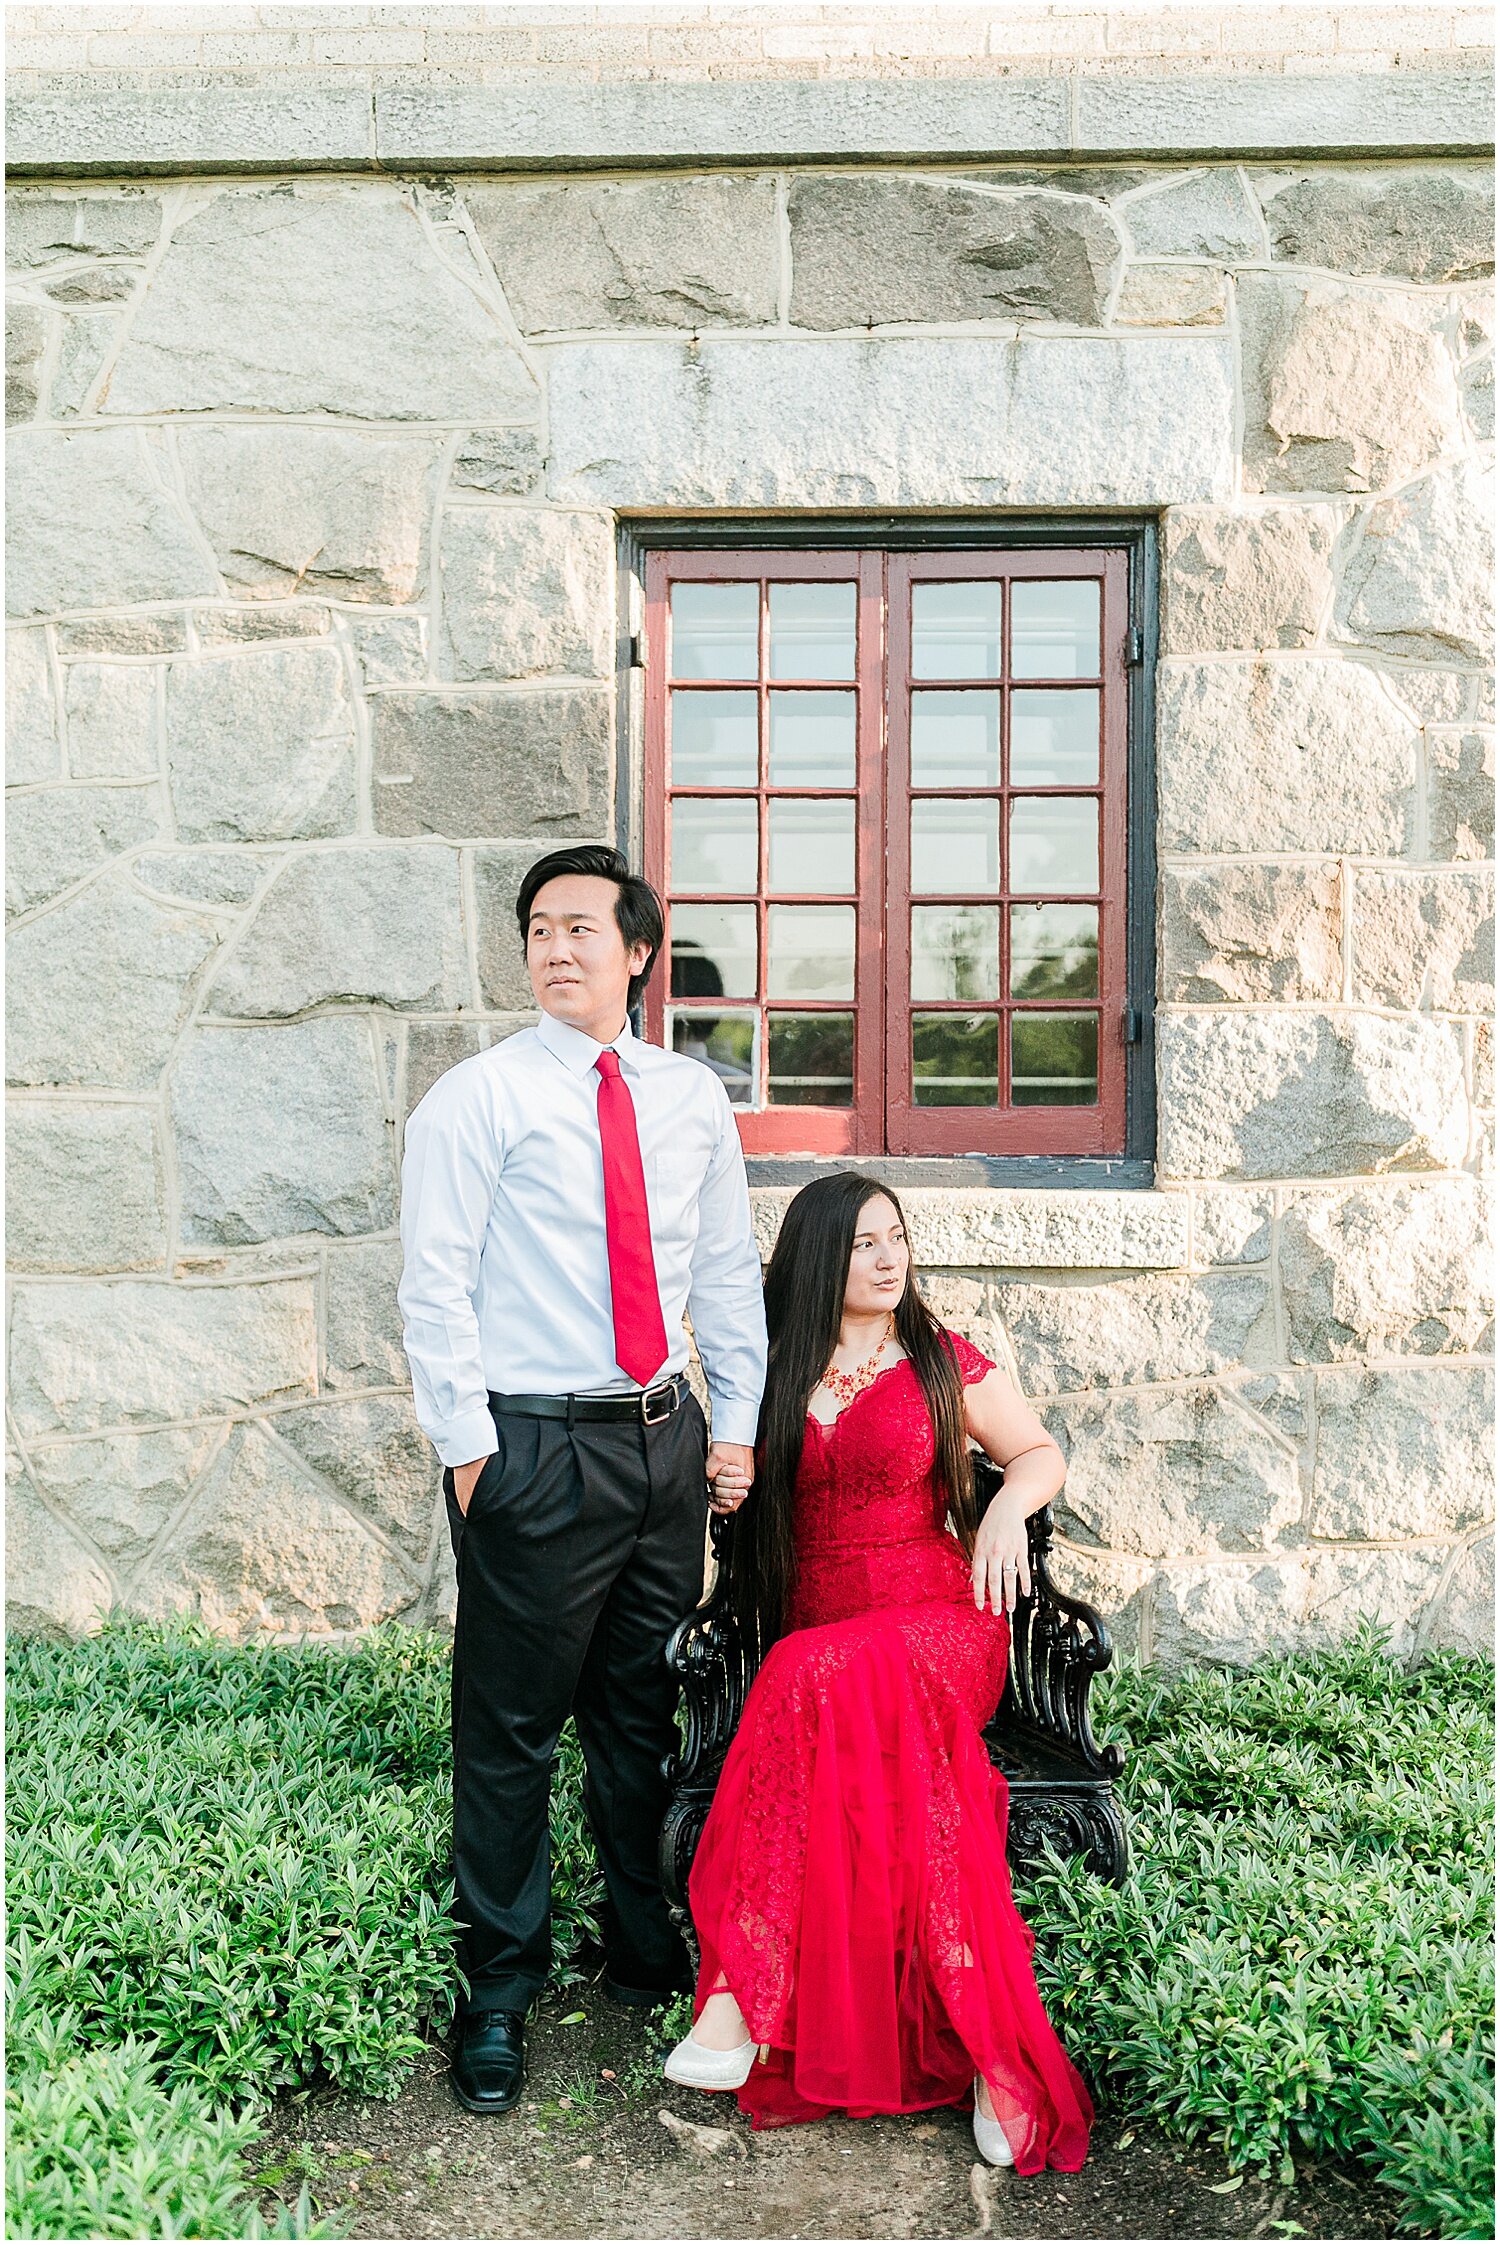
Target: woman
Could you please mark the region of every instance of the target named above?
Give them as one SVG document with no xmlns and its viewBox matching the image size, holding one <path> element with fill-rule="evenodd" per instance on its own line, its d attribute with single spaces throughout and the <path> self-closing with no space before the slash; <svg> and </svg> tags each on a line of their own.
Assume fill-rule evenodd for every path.
<svg viewBox="0 0 1500 2245">
<path fill-rule="evenodd" d="M 900 1202 L 886 1186 L 845 1172 L 806 1186 L 789 1205 L 766 1278 L 770 1354 L 756 1486 L 737 1523 L 732 1589 L 744 1623 L 767 1653 L 748 1698 L 691 1871 L 689 1896 L 703 1954 L 692 2030 L 666 2060 L 667 2078 L 707 2089 L 734 2088 L 754 2127 L 847 2112 L 860 2117 L 974 2102 L 974 2136 L 984 2158 L 1026 2172 L 1083 2165 L 1093 2113 L 1087 2090 L 1048 2023 L 1030 1968 L 1032 1937 L 1015 1909 L 1003 1850 L 1008 1796 L 979 1736 L 1002 1693 L 1016 1590 L 1030 1591 L 1025 1519 L 1062 1486 L 1063 1457 L 1006 1376 L 964 1338 L 943 1329 L 916 1291 Z M 969 1437 L 1006 1468 L 1005 1487 L 976 1522 Z M 724 1476 L 720 1502 L 742 1493 Z"/>
</svg>

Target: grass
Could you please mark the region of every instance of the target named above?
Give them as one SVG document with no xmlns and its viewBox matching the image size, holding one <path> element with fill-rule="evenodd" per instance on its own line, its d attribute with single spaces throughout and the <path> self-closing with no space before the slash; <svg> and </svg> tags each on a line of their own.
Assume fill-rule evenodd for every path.
<svg viewBox="0 0 1500 2245">
<path fill-rule="evenodd" d="M 272 2091 L 328 2083 L 364 2094 L 395 2095 L 418 2047 L 451 2016 L 448 1849 L 448 1652 L 441 1639 L 391 1629 L 345 1649 L 234 1648 L 195 1630 L 119 1622 L 83 1643 L 13 1642 L 8 1657 L 11 1930 L 9 2232 L 16 2237 L 326 2236 L 296 2162 L 257 2178 L 247 2161 Z M 1108 1679 L 1095 1701 L 1100 1728 L 1133 1744 L 1123 1795 L 1132 1823 L 1133 1875 L 1121 1893 L 1058 1863 L 1022 1892 L 1044 1995 L 1064 2037 L 1117 2107 L 1153 2117 L 1182 2138 L 1217 2141 L 1234 2168 L 1283 2173 L 1304 2156 L 1359 2157 L 1400 2194 L 1407 2226 L 1451 2237 L 1493 2236 L 1490 1780 L 1493 1674 L 1488 1665 L 1440 1654 L 1409 1670 L 1370 1633 L 1331 1655 L 1165 1679 L 1129 1670 Z M 566 1739 L 554 1791 L 556 1984 L 580 1980 L 580 1945 L 596 1933 L 600 1883 L 582 1812 L 576 1743 Z M 583 2073 L 557 2090 L 560 2118 L 582 2118 L 600 2087 Z M 613 2092 L 631 2095 L 655 2085 L 650 2057 Z M 287 2192 L 266 2232 L 252 2192 Z"/>
</svg>

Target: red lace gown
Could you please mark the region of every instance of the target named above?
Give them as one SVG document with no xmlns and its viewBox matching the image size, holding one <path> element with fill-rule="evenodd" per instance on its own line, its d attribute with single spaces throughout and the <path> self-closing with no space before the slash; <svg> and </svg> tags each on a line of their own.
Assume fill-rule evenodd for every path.
<svg viewBox="0 0 1500 2245">
<path fill-rule="evenodd" d="M 1048 2021 L 1030 1967 L 1034 1939 L 1015 1908 L 1005 1855 L 1008 1790 L 979 1736 L 1002 1691 L 1010 1640 L 1007 1617 L 976 1609 L 968 1567 L 956 1539 L 934 1519 L 932 1426 L 909 1359 L 884 1370 L 826 1429 L 809 1415 L 795 1499 L 796 1582 L 789 1630 L 771 1649 L 751 1689 L 690 1874 L 690 1902 L 703 1953 L 695 2010 L 727 1984 L 763 2052 L 737 2097 L 754 2128 L 846 2113 L 861 2117 L 971 2104 L 974 2074 L 983 2073 L 1020 2173 L 1082 2167 L 1094 2112 L 1086 2088 Z M 965 1386 L 993 1367 L 963 1336 L 952 1336 Z"/>
</svg>

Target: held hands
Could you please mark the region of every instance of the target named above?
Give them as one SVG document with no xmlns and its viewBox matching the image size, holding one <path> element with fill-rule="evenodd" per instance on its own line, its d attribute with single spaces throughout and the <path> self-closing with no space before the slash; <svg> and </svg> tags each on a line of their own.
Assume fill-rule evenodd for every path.
<svg viewBox="0 0 1500 2245">
<path fill-rule="evenodd" d="M 988 1505 L 978 1528 L 972 1563 L 972 1578 L 976 1607 L 982 1612 L 988 1599 L 995 1614 L 1014 1612 L 1018 1593 L 1030 1595 L 1029 1547 L 1025 1513 L 1017 1498 L 1000 1491 Z"/>
<path fill-rule="evenodd" d="M 716 1442 L 708 1452 L 705 1469 L 710 1488 L 710 1507 L 718 1513 L 733 1513 L 744 1500 L 754 1479 L 754 1453 L 750 1446 Z M 462 1515 L 466 1516 L 473 1491 L 488 1459 L 481 1458 L 453 1468 L 455 1497 Z"/>
<path fill-rule="evenodd" d="M 716 1441 L 708 1451 L 705 1463 L 710 1509 L 718 1514 L 729 1514 L 736 1511 L 749 1492 L 754 1476 L 754 1452 L 751 1446 Z"/>
</svg>

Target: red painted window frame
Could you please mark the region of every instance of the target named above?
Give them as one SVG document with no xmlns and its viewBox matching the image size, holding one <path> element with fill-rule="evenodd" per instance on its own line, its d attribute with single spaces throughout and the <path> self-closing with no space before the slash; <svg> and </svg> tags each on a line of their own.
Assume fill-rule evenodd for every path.
<svg viewBox="0 0 1500 2245">
<path fill-rule="evenodd" d="M 666 897 L 671 796 L 666 773 L 670 589 L 672 582 L 776 582 L 854 580 L 857 585 L 856 937 L 854 1103 L 849 1109 L 801 1107 L 735 1112 L 744 1148 L 750 1155 L 1122 1155 L 1125 1142 L 1125 1057 L 1128 732 L 1128 559 L 1115 547 L 964 548 L 911 552 L 846 546 L 838 549 L 654 550 L 646 556 L 644 595 L 644 851 L 646 876 Z M 1093 577 L 1101 583 L 1101 769 L 1098 789 L 1101 806 L 1100 890 L 1099 1097 L 1095 1105 L 1000 1109 L 916 1107 L 912 1102 L 909 1015 L 909 844 L 910 592 L 914 582 Z M 646 1035 L 663 1040 L 671 977 L 670 908 L 667 947 L 644 997 Z M 762 596 L 759 681 L 762 752 L 757 798 L 766 798 L 767 600 Z M 766 819 L 762 808 L 757 1004 L 765 1003 Z M 1009 629 L 1002 681 L 1003 781 L 1009 776 Z M 956 1009 L 1000 1012 L 1002 1081 L 1011 1004 L 1003 990 L 1000 1002 Z M 747 688 L 751 682 L 693 679 L 695 689 Z M 1068 1001 L 1062 1011 L 1088 1010 L 1085 1001 Z"/>
<path fill-rule="evenodd" d="M 1126 793 L 1128 576 L 1126 555 L 1114 549 L 1046 549 L 894 553 L 889 556 L 887 614 L 889 640 L 886 929 L 887 1049 L 886 1150 L 892 1154 L 1123 1155 L 1125 1132 Z M 970 791 L 945 786 L 933 793 L 999 798 L 1003 880 L 996 901 L 1003 921 L 1011 904 L 1007 807 L 1010 796 L 1097 796 L 1101 802 L 1100 885 L 1096 893 L 1058 892 L 1100 906 L 1098 1001 L 1060 1001 L 1055 1007 L 1014 1006 L 1003 988 L 998 1004 L 951 1004 L 947 1010 L 1000 1013 L 1000 1082 L 1008 1081 L 1009 1026 L 1015 1011 L 1098 1012 L 1098 1099 L 1094 1104 L 984 1108 L 920 1108 L 913 1105 L 910 1032 L 909 861 L 910 712 L 913 687 L 1000 688 L 1002 743 L 1000 787 Z M 1019 579 L 1097 580 L 1101 586 L 1100 781 L 1095 788 L 1010 789 L 1010 669 L 1009 586 Z M 1006 603 L 1000 680 L 913 680 L 910 674 L 910 603 L 913 584 L 954 581 L 1000 581 Z M 1077 687 L 1082 681 L 1027 678 L 1024 688 Z M 919 1011 L 945 1010 L 923 1000 Z M 1027 892 L 1026 903 L 1050 901 Z"/>
<path fill-rule="evenodd" d="M 879 922 L 882 905 L 884 685 L 883 570 L 876 551 L 738 550 L 731 552 L 654 552 L 647 561 L 645 625 L 646 876 L 666 896 L 671 802 L 667 779 L 667 704 L 669 692 L 669 589 L 673 582 L 856 582 L 856 675 L 849 688 L 856 694 L 856 882 L 854 898 L 800 898 L 805 901 L 853 902 L 856 917 L 855 987 L 853 1001 L 799 1001 L 792 1011 L 855 1012 L 854 1101 L 850 1108 L 787 1107 L 736 1113 L 743 1143 L 750 1153 L 867 1154 L 881 1150 L 884 1059 L 880 945 L 860 941 L 861 926 Z M 766 973 L 767 707 L 769 693 L 768 600 L 761 599 L 759 677 L 755 686 L 760 708 L 760 893 L 757 899 L 758 962 L 755 1004 L 764 1006 Z M 666 952 L 646 992 L 646 1035 L 663 1040 L 671 977 L 670 912 Z M 750 682 L 693 679 L 697 690 L 746 690 Z M 776 690 L 795 690 L 799 684 L 826 691 L 830 682 L 777 679 Z M 797 789 L 798 795 L 833 796 L 848 790 Z M 713 790 L 681 790 L 701 798 Z"/>
</svg>

